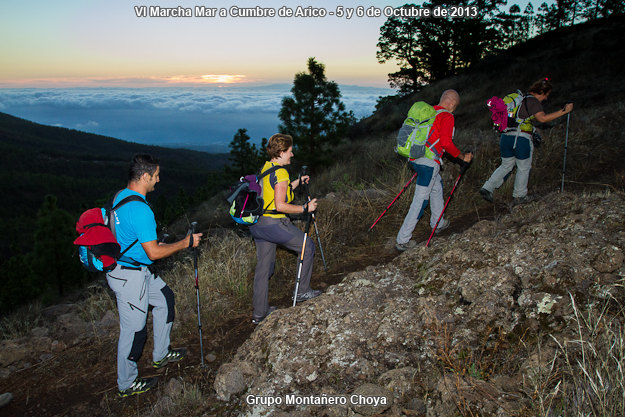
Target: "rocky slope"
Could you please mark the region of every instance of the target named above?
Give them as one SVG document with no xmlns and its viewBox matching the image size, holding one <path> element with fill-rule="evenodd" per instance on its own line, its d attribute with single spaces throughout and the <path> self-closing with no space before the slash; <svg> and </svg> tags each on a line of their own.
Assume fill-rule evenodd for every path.
<svg viewBox="0 0 625 417">
<path fill-rule="evenodd" d="M 237 404 L 242 416 L 309 416 L 410 415 L 445 416 L 470 414 L 506 416 L 521 415 L 536 408 L 539 376 L 554 374 L 567 342 L 587 336 L 576 319 L 589 307 L 603 305 L 606 318 L 612 306 L 624 299 L 625 195 L 621 193 L 585 195 L 554 193 L 528 205 L 512 207 L 509 214 L 493 221 L 481 220 L 463 233 L 435 239 L 428 249 L 421 245 L 388 263 L 352 273 L 317 299 L 273 313 L 238 350 L 233 360 L 221 366 L 213 384 L 219 399 Z"/>
</svg>

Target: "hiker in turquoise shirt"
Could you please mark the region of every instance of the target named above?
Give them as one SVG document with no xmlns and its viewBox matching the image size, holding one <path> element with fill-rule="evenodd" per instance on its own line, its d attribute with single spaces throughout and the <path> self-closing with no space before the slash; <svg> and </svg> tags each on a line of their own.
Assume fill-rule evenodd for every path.
<svg viewBox="0 0 625 417">
<path fill-rule="evenodd" d="M 174 318 L 174 293 L 161 278 L 153 273 L 149 267 L 155 260 L 167 257 L 181 250 L 199 245 L 202 233 L 192 234 L 172 244 L 158 243 L 154 214 L 145 200 L 147 193 L 153 191 L 160 180 L 160 167 L 158 161 L 149 155 L 136 155 L 131 164 L 127 188 L 118 193 L 113 204 L 132 194 L 139 195 L 144 201 L 132 201 L 115 211 L 114 227 L 116 236 L 122 252 L 127 250 L 118 261 L 115 269 L 107 273 L 107 282 L 116 295 L 120 321 L 120 331 L 117 356 L 117 365 L 119 396 L 125 397 L 145 392 L 157 383 L 157 377 L 138 378 L 137 362 L 141 356 L 147 337 L 147 317 L 150 306 L 152 306 L 154 336 L 153 359 L 152 366 L 159 369 L 168 363 L 181 360 L 186 353 L 186 348 L 170 349 L 170 334 Z"/>
</svg>

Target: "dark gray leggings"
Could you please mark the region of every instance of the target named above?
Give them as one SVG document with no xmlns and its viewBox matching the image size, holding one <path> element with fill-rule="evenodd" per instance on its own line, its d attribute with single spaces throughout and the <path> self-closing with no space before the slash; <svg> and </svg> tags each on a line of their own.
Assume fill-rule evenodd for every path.
<svg viewBox="0 0 625 417">
<path fill-rule="evenodd" d="M 274 218 L 262 216 L 256 224 L 250 227 L 250 231 L 256 243 L 257 263 L 255 271 L 253 303 L 254 309 L 254 317 L 260 318 L 266 315 L 268 308 L 268 283 L 270 276 L 274 273 L 276 250 L 276 246 L 279 245 L 296 252 L 300 257 L 304 239 L 304 233 L 287 218 Z M 312 239 L 307 237 L 298 294 L 302 294 L 310 290 L 310 285 L 315 247 Z"/>
</svg>

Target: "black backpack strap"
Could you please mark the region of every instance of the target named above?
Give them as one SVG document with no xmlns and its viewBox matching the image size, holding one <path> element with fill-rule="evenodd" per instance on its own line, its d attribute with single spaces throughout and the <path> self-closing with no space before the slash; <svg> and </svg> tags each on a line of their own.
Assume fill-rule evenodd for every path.
<svg viewBox="0 0 625 417">
<path fill-rule="evenodd" d="M 138 243 L 138 239 L 135 239 L 125 250 L 120 253 L 120 258 L 130 249 L 137 243 Z"/>
<path fill-rule="evenodd" d="M 114 204 L 116 197 L 124 190 L 121 190 L 116 193 L 111 202 L 111 208 L 108 212 L 108 216 L 109 226 L 112 232 L 114 237 L 116 238 L 115 224 L 113 212 L 121 207 L 126 204 L 134 201 L 141 202 L 147 205 L 151 208 L 145 199 L 138 195 L 134 194 L 128 196 L 123 199 L 116 204 Z M 130 245 L 123 250 L 120 254 L 119 260 L 126 262 L 131 263 L 137 266 L 145 265 L 131 258 L 122 259 L 123 255 L 129 250 L 137 243 L 138 243 L 138 239 L 135 239 Z"/>
<path fill-rule="evenodd" d="M 145 199 L 138 195 L 134 194 L 128 196 L 123 199 L 116 204 L 114 204 L 116 197 L 124 190 L 119 190 L 115 195 L 111 201 L 110 205 L 110 209 L 107 208 L 108 214 L 108 224 L 114 236 L 116 237 L 115 224 L 113 216 L 113 212 L 117 209 L 128 203 L 135 201 L 141 202 L 147 205 L 151 208 Z"/>
<path fill-rule="evenodd" d="M 119 203 L 112 207 L 111 211 L 113 211 L 130 202 L 135 201 L 143 202 L 145 204 L 149 206 L 149 205 L 145 199 L 138 195 L 134 194 L 126 197 L 119 202 Z"/>
<path fill-rule="evenodd" d="M 279 165 L 275 165 L 261 173 L 259 172 L 257 175 L 257 177 L 258 181 L 259 181 L 266 176 L 269 175 L 274 172 L 283 167 Z"/>
<path fill-rule="evenodd" d="M 280 165 L 275 165 L 263 172 L 262 175 L 260 172 L 257 176 L 259 181 L 266 176 L 271 174 L 281 168 L 283 169 L 287 169 Z M 266 213 L 273 214 L 279 214 L 281 213 L 276 210 L 269 210 L 266 208 L 269 206 L 275 201 L 273 199 L 267 206 L 267 207 L 263 207 L 263 211 L 261 215 Z"/>
</svg>

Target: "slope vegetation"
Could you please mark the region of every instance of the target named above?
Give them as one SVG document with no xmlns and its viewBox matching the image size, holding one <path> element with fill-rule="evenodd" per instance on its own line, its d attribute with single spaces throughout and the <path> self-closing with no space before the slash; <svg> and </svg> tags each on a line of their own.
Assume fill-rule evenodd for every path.
<svg viewBox="0 0 625 417">
<path fill-rule="evenodd" d="M 256 415 L 341 416 L 374 415 L 440 416 L 623 415 L 623 373 L 625 368 L 622 307 L 625 255 L 625 169 L 621 161 L 625 142 L 618 122 L 622 118 L 624 81 L 613 57 L 624 52 L 623 19 L 612 19 L 566 29 L 540 37 L 460 76 L 441 81 L 391 107 L 385 108 L 357 126 L 358 139 L 340 147 L 341 163 L 313 176 L 313 194 L 322 196 L 317 221 L 330 271 L 325 272 L 317 255 L 312 286 L 328 290 L 321 298 L 290 308 L 295 264 L 293 255 L 280 250 L 270 286 L 270 303 L 281 308 L 257 328 L 249 324 L 255 252 L 253 243 L 243 230 L 210 230 L 210 245 L 203 246 L 199 270 L 207 368 L 200 368 L 195 294 L 191 259 L 184 253 L 164 276 L 177 296 L 173 343 L 189 347 L 189 358 L 158 372 L 161 381 L 156 389 L 127 401 L 115 397 L 116 303 L 106 287 L 93 287 L 82 301 L 46 310 L 24 330 L 6 334 L 0 350 L 0 390 L 12 390 L 16 398 L 5 411 L 17 415 L 86 415 L 221 416 Z M 412 236 L 422 244 L 400 256 L 391 246 L 410 202 L 410 190 L 394 205 L 370 234 L 367 228 L 402 188 L 412 173 L 392 152 L 394 136 L 411 102 L 418 98 L 434 104 L 445 88 L 457 88 L 463 99 L 457 114 L 457 143 L 475 151 L 476 158 L 457 190 L 446 213 L 453 226 L 435 238 L 430 248 L 422 247 L 431 230 L 421 221 Z M 535 153 L 530 188 L 537 200 L 524 206 L 512 206 L 509 184 L 495 195 L 497 205 L 486 204 L 476 192 L 498 163 L 497 137 L 490 129 L 485 100 L 525 86 L 543 76 L 550 76 L 556 88 L 546 107 L 550 112 L 569 99 L 577 103 L 569 125 L 569 151 L 564 194 L 559 192 L 567 120 L 559 120 L 543 130 L 544 146 Z M 342 406 L 286 404 L 286 396 L 347 398 Z M 283 404 L 247 404 L 249 395 L 279 397 Z M 139 367 L 142 376 L 152 375 L 149 340 Z M 447 163 L 443 175 L 447 195 L 459 171 Z M 377 405 L 349 398 L 378 397 Z"/>
</svg>

